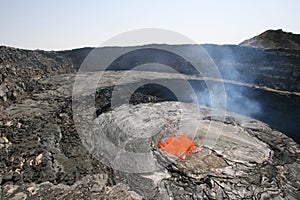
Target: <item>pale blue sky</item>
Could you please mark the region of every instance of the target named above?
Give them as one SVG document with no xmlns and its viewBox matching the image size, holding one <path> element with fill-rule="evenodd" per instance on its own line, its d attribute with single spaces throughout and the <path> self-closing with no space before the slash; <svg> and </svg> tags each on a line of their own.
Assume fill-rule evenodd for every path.
<svg viewBox="0 0 300 200">
<path fill-rule="evenodd" d="M 141 28 L 155 28 L 168 29 L 185 35 L 198 43 L 237 44 L 244 40 L 260 33 L 268 29 L 277 29 L 281 28 L 286 31 L 300 33 L 300 0 L 198 0 L 106 0 L 12 0 L 0 0 L 0 45 L 5 45 L 30 49 L 45 49 L 49 50 L 68 49 L 86 46 L 97 46 L 106 40 L 120 33 Z"/>
</svg>

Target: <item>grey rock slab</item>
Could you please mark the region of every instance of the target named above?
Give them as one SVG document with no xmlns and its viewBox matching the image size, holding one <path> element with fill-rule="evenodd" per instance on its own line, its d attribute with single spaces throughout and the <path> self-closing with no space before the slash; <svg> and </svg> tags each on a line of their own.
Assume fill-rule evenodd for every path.
<svg viewBox="0 0 300 200">
<path fill-rule="evenodd" d="M 267 137 L 271 140 L 275 136 L 273 130 L 265 124 L 256 120 L 227 112 L 225 118 L 216 120 L 213 116 L 213 112 L 208 108 L 200 107 L 198 113 L 194 110 L 196 105 L 176 102 L 163 102 L 163 103 L 131 105 L 123 105 L 99 116 L 96 120 L 104 137 L 119 148 L 111 149 L 100 148 L 96 137 L 85 137 L 90 139 L 89 143 L 93 143 L 93 153 L 102 152 L 104 154 L 109 152 L 112 160 L 109 160 L 110 165 L 114 167 L 114 163 L 119 163 L 117 172 L 120 182 L 125 181 L 131 190 L 146 198 L 165 198 L 166 193 L 168 198 L 181 199 L 189 199 L 192 195 L 196 198 L 236 199 L 245 198 L 273 198 L 284 199 L 300 197 L 298 181 L 296 181 L 300 175 L 298 170 L 300 166 L 299 159 L 299 153 L 289 153 L 295 160 L 289 160 L 290 164 L 280 165 L 278 160 L 284 159 L 281 154 L 276 154 L 273 147 L 266 143 Z M 197 153 L 188 155 L 182 160 L 161 151 L 156 145 L 162 138 L 181 134 L 186 133 L 196 144 L 201 150 Z M 217 138 L 215 145 L 206 145 L 204 141 L 209 128 L 213 130 L 208 133 L 220 131 L 217 135 L 208 137 Z M 189 134 L 192 129 L 188 126 L 191 121 L 196 121 L 197 135 Z M 151 154 L 151 159 L 146 160 L 136 159 L 139 155 L 145 153 Z M 142 170 L 144 165 L 155 167 L 156 170 L 146 172 Z M 287 137 L 282 134 L 277 134 L 278 143 L 285 141 Z M 299 149 L 299 145 L 288 139 L 290 148 Z M 136 158 L 126 157 L 126 152 L 136 152 Z M 263 134 L 265 138 L 262 140 L 250 131 Z M 221 130 L 209 125 L 222 126 Z M 126 172 L 130 166 L 134 171 Z M 143 189 L 142 185 L 149 185 L 148 187 Z M 119 150 L 120 152 L 110 152 Z M 287 178 L 286 174 L 291 174 Z"/>
</svg>

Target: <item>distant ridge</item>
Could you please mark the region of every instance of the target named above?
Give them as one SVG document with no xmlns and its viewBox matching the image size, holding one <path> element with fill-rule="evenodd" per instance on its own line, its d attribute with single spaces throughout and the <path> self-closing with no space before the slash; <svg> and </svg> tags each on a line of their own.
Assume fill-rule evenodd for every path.
<svg viewBox="0 0 300 200">
<path fill-rule="evenodd" d="M 285 32 L 281 29 L 277 29 L 279 30 L 268 30 L 259 35 L 247 40 L 246 40 L 239 44 L 239 45 L 244 46 L 257 48 L 266 49 L 283 49 L 300 50 L 300 34 L 294 34 L 290 32 Z"/>
</svg>

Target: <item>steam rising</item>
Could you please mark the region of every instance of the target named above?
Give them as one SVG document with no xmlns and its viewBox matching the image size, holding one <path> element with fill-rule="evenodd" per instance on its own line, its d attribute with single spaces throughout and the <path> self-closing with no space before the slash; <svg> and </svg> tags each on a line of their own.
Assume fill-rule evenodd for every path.
<svg viewBox="0 0 300 200">
<path fill-rule="evenodd" d="M 245 86 L 240 85 L 236 85 L 229 83 L 224 83 L 225 91 L 226 92 L 227 110 L 252 117 L 259 115 L 261 111 L 261 107 L 259 102 L 255 100 L 255 93 L 253 89 Z M 232 80 L 239 82 L 244 83 L 250 80 L 254 80 L 255 77 L 249 75 L 246 80 L 236 68 L 238 62 L 231 48 L 224 48 L 225 50 L 218 52 L 214 51 L 213 48 L 209 50 L 210 46 L 206 46 L 206 48 L 211 55 L 214 61 L 217 65 L 223 79 Z M 198 97 L 198 101 L 202 104 L 207 106 L 211 106 L 209 95 L 209 92 L 207 88 L 202 89 L 194 84 L 194 88 L 196 91 Z"/>
</svg>

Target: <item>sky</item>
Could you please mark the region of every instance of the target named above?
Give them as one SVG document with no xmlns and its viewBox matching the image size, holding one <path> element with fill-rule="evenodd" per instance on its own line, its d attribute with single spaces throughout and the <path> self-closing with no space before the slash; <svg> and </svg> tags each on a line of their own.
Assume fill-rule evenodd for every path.
<svg viewBox="0 0 300 200">
<path fill-rule="evenodd" d="M 184 35 L 197 43 L 236 44 L 270 29 L 282 29 L 289 32 L 300 33 L 300 0 L 294 0 L 181 0 L 61 0 L 0 0 L 0 45 L 29 49 L 59 50 L 77 48 L 88 46 L 95 47 L 119 34 L 137 29 L 148 28 L 166 29 Z M 148 43 L 156 43 L 154 40 Z"/>
</svg>

